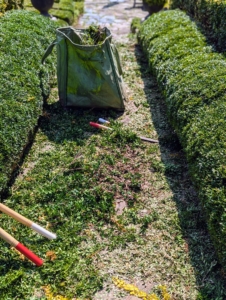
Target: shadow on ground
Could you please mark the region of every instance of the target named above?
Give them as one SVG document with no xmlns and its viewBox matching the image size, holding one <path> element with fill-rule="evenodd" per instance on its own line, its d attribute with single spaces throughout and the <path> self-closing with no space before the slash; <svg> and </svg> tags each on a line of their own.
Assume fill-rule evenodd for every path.
<svg viewBox="0 0 226 300">
<path fill-rule="evenodd" d="M 103 6 L 103 9 L 106 9 L 114 6 L 120 4 L 120 2 L 118 2 L 114 1 L 116 2 L 111 2 L 106 5 Z"/>
<path fill-rule="evenodd" d="M 99 134 L 101 130 L 91 127 L 89 123 L 94 122 L 98 123 L 98 118 L 110 119 L 108 118 L 116 119 L 122 114 L 114 110 L 89 109 L 75 108 L 68 108 L 66 109 L 61 106 L 59 102 L 45 105 L 45 111 L 39 122 L 39 127 L 48 138 L 50 140 L 56 143 L 61 143 L 66 140 L 75 141 L 81 146 L 91 135 L 95 134 Z"/>
<path fill-rule="evenodd" d="M 197 299 L 215 300 L 226 299 L 226 293 L 225 276 L 220 264 L 218 263 L 216 254 L 208 233 L 201 205 L 198 199 L 197 193 L 190 179 L 186 159 L 176 134 L 168 122 L 166 108 L 163 98 L 159 89 L 155 78 L 147 68 L 148 63 L 140 46 L 136 45 L 135 50 L 136 58 L 139 65 L 142 76 L 147 101 L 150 106 L 150 111 L 155 128 L 158 134 L 162 161 L 164 165 L 165 175 L 173 193 L 175 202 L 177 206 L 183 237 L 186 242 L 186 250 L 190 257 L 196 276 L 196 280 L 199 291 L 199 295 Z"/>
</svg>

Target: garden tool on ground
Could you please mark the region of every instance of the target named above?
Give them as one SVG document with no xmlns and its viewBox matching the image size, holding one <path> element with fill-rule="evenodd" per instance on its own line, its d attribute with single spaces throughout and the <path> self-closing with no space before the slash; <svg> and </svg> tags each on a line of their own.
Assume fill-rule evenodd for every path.
<svg viewBox="0 0 226 300">
<path fill-rule="evenodd" d="M 57 235 L 49 231 L 37 224 L 11 209 L 5 205 L 1 203 L 0 204 L 0 211 L 10 216 L 19 222 L 29 227 L 40 234 L 48 238 L 49 239 L 55 239 Z M 19 251 L 30 260 L 36 264 L 37 266 L 41 266 L 44 262 L 30 250 L 27 248 L 8 233 L 0 227 L 0 237 L 10 244 L 12 246 Z"/>
<path fill-rule="evenodd" d="M 113 129 L 102 125 L 100 125 L 97 123 L 90 122 L 90 125 L 97 128 L 109 129 L 111 130 Z M 138 137 L 141 139 L 141 140 L 153 143 L 158 143 L 158 140 L 156 140 L 149 138 L 141 136 Z M 110 122 L 102 118 L 100 118 L 97 120 L 101 123 L 108 124 L 110 124 Z"/>
<path fill-rule="evenodd" d="M 10 244 L 10 245 L 16 249 L 20 252 L 30 260 L 36 264 L 37 266 L 41 266 L 43 263 L 43 261 L 31 251 L 18 241 L 4 230 L 0 227 L 0 237 Z"/>
<path fill-rule="evenodd" d="M 6 214 L 10 216 L 19 222 L 29 227 L 35 231 L 49 239 L 55 239 L 57 235 L 47 230 L 39 225 L 35 223 L 18 213 L 1 203 L 0 204 L 0 210 Z"/>
</svg>

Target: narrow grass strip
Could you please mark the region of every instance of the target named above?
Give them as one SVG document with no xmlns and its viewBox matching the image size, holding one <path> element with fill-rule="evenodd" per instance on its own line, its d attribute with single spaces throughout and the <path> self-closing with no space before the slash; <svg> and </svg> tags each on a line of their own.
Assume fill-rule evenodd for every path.
<svg viewBox="0 0 226 300">
<path fill-rule="evenodd" d="M 195 23 L 182 11 L 176 10 L 163 12 L 154 15 L 144 22 L 139 34 L 139 40 L 145 50 L 149 60 L 151 70 L 156 76 L 166 100 L 169 118 L 178 135 L 187 157 L 189 164 L 190 173 L 197 188 L 204 210 L 209 230 L 220 260 L 223 266 L 226 267 L 226 252 L 225 248 L 226 238 L 226 206 L 225 202 L 226 196 L 226 168 L 225 164 L 226 148 L 226 137 L 225 133 L 226 123 L 226 62 L 223 56 L 214 52 L 207 44 L 204 37 L 198 30 Z"/>
</svg>

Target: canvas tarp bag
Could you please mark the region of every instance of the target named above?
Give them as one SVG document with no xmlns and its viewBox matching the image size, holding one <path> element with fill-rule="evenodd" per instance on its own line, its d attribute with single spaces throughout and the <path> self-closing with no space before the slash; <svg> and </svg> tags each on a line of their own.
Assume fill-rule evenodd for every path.
<svg viewBox="0 0 226 300">
<path fill-rule="evenodd" d="M 53 47 L 57 46 L 57 77 L 59 98 L 61 103 L 64 107 L 106 108 L 110 108 L 120 110 L 124 110 L 124 102 L 126 98 L 122 76 L 122 70 L 119 55 L 115 46 L 112 42 L 112 37 L 111 33 L 106 27 L 102 29 L 105 33 L 106 38 L 100 44 L 94 45 L 82 45 L 82 40 L 86 29 L 76 29 L 72 27 L 64 27 L 56 29 L 56 39 L 47 49 L 42 59 L 42 64 L 52 51 Z"/>
</svg>

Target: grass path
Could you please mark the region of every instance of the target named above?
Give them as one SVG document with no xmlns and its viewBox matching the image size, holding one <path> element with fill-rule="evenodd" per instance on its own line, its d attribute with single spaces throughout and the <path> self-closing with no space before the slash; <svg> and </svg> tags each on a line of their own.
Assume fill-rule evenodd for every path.
<svg viewBox="0 0 226 300">
<path fill-rule="evenodd" d="M 203 217 L 196 195 L 189 178 L 185 159 L 176 136 L 167 121 L 163 98 L 159 91 L 155 80 L 148 71 L 147 63 L 135 41 L 133 37 L 123 44 L 117 44 L 121 55 L 128 98 L 125 112 L 121 115 L 113 111 L 77 110 L 63 110 L 58 103 L 57 89 L 53 89 L 40 121 L 38 130 L 33 143 L 25 158 L 19 174 L 5 203 L 44 226 L 57 233 L 58 238 L 54 241 L 49 242 L 3 215 L 1 219 L 5 227 L 45 260 L 44 267 L 37 269 L 2 243 L 0 258 L 3 272 L 0 278 L 1 299 L 61 299 L 78 299 L 111 300 L 122 299 L 126 300 L 145 299 L 129 295 L 128 291 L 119 288 L 113 283 L 112 278 L 119 278 L 147 293 L 155 293 L 163 300 L 156 286 L 164 285 L 173 299 L 209 299 L 217 300 L 225 299 L 224 274 L 217 262 L 212 245 L 207 234 Z M 110 120 L 113 132 L 96 130 L 88 125 L 90 121 L 97 121 L 99 117 Z M 147 143 L 138 139 L 140 135 L 160 140 L 158 144 Z M 5 277 L 9 279 L 4 286 Z"/>
</svg>

